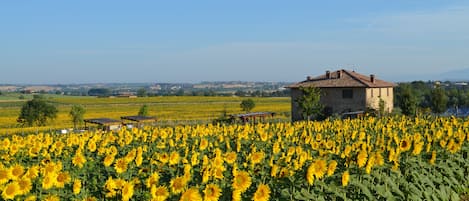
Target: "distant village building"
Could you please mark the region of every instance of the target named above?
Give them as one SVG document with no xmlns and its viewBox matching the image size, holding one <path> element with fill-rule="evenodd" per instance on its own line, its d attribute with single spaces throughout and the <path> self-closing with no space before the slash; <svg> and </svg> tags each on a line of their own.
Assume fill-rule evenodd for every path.
<svg viewBox="0 0 469 201">
<path fill-rule="evenodd" d="M 390 113 L 393 109 L 393 88 L 396 84 L 377 79 L 375 75 L 366 76 L 355 72 L 341 69 L 333 72 L 327 70 L 325 74 L 315 77 L 308 76 L 306 80 L 294 84 L 287 87 L 291 89 L 292 111 L 292 121 L 303 120 L 301 109 L 296 100 L 303 94 L 299 87 L 316 87 L 321 89 L 321 97 L 320 102 L 325 106 L 324 111 L 325 115 L 338 114 L 342 114 L 348 112 L 364 111 L 368 108 L 378 109 L 380 100 L 381 98 L 385 103 L 385 110 Z"/>
</svg>

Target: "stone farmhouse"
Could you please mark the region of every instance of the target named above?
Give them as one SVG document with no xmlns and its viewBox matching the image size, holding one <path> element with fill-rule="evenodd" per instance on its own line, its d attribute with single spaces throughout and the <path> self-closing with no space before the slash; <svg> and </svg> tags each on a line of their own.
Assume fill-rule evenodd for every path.
<svg viewBox="0 0 469 201">
<path fill-rule="evenodd" d="M 301 87 L 318 87 L 321 91 L 321 97 L 320 101 L 324 106 L 324 114 L 328 116 L 334 114 L 341 114 L 349 112 L 359 112 L 364 111 L 368 108 L 378 109 L 380 100 L 381 98 L 385 103 L 385 110 L 390 113 L 393 109 L 393 89 L 396 85 L 393 83 L 377 79 L 375 75 L 366 76 L 352 71 L 342 69 L 333 72 L 329 71 L 322 75 L 315 77 L 308 76 L 306 80 L 293 84 L 286 87 L 291 89 L 292 121 L 303 120 L 302 113 L 296 100 L 302 95 Z"/>
</svg>

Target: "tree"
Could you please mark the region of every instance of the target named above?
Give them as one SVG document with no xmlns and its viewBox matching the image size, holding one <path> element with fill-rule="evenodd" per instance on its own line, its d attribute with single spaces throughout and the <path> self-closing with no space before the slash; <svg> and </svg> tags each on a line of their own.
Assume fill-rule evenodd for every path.
<svg viewBox="0 0 469 201">
<path fill-rule="evenodd" d="M 93 88 L 89 90 L 88 93 L 89 96 L 95 96 L 106 97 L 111 95 L 111 90 L 107 88 Z"/>
<path fill-rule="evenodd" d="M 48 120 L 56 119 L 58 111 L 56 107 L 50 103 L 47 102 L 43 96 L 34 96 L 33 99 L 28 101 L 22 106 L 20 114 L 17 120 L 20 124 L 30 126 L 36 125 L 39 126 L 44 126 Z"/>
<path fill-rule="evenodd" d="M 139 90 L 138 88 L 137 95 L 139 97 L 144 97 L 148 96 L 148 93 L 146 89 L 144 88 L 140 88 Z"/>
<path fill-rule="evenodd" d="M 431 91 L 431 108 L 434 113 L 440 113 L 445 112 L 447 108 L 448 98 L 445 92 L 445 90 L 440 87 L 437 87 Z"/>
<path fill-rule="evenodd" d="M 404 115 L 409 115 L 414 116 L 416 113 L 418 102 L 417 97 L 415 96 L 411 87 L 409 84 L 402 84 L 398 87 L 400 87 L 400 92 L 397 98 L 399 100 L 398 104 L 401 110 Z"/>
<path fill-rule="evenodd" d="M 241 109 L 246 112 L 250 112 L 255 106 L 255 102 L 251 99 L 245 99 L 247 100 L 243 100 L 240 104 Z"/>
<path fill-rule="evenodd" d="M 380 96 L 379 100 L 378 107 L 379 116 L 381 117 L 385 115 L 386 113 L 386 103 Z"/>
<path fill-rule="evenodd" d="M 242 97 L 246 96 L 246 92 L 241 90 L 237 90 L 234 94 L 235 96 Z"/>
<path fill-rule="evenodd" d="M 324 106 L 324 105 L 320 103 L 320 99 L 321 93 L 320 89 L 315 87 L 299 87 L 303 94 L 295 101 L 298 103 L 302 113 L 303 119 L 311 120 L 311 116 L 314 119 L 318 119 L 323 110 Z"/>
<path fill-rule="evenodd" d="M 138 113 L 139 116 L 148 116 L 149 112 L 148 109 L 148 105 L 144 104 L 143 107 L 142 105 Z"/>
<path fill-rule="evenodd" d="M 86 112 L 84 108 L 80 105 L 73 105 L 69 114 L 74 125 L 74 129 L 78 128 L 77 127 L 77 124 L 79 124 L 83 123 L 84 119 L 84 113 Z"/>
</svg>

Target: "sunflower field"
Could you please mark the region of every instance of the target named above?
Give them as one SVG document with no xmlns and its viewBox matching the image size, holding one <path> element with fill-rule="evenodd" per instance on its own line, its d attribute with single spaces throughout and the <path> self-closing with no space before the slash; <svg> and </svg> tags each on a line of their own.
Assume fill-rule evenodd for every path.
<svg viewBox="0 0 469 201">
<path fill-rule="evenodd" d="M 50 133 L 3 136 L 0 140 L 0 200 L 181 200 L 187 201 L 238 200 L 268 201 L 272 200 L 466 200 L 469 184 L 469 121 L 464 119 L 431 117 L 425 118 L 392 117 L 382 118 L 368 117 L 364 119 L 344 120 L 329 120 L 321 122 L 272 123 L 249 125 L 204 125 L 134 128 L 111 132 L 98 131 L 61 135 Z"/>
</svg>

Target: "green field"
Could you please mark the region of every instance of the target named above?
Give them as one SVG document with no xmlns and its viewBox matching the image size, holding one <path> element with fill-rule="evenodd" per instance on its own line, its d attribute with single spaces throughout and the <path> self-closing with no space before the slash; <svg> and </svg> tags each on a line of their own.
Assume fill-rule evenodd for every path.
<svg viewBox="0 0 469 201">
<path fill-rule="evenodd" d="M 48 100 L 56 105 L 59 111 L 58 116 L 53 122 L 49 122 L 48 127 L 39 129 L 60 128 L 68 128 L 72 127 L 72 123 L 68 114 L 72 106 L 76 104 L 82 105 L 86 109 L 85 118 L 109 118 L 120 119 L 121 116 L 136 115 L 143 104 L 149 105 L 149 115 L 158 117 L 158 122 L 162 125 L 207 123 L 221 116 L 222 113 L 225 108 L 228 114 L 236 114 L 243 113 L 239 105 L 242 100 L 247 98 L 235 97 L 215 97 L 193 96 L 175 96 L 153 97 L 125 98 L 104 98 L 77 96 L 65 96 L 51 95 L 46 97 Z M 22 100 L 18 99 L 18 95 L 10 95 L 8 96 L 0 96 L 0 134 L 9 133 L 13 131 L 18 131 L 29 130 L 34 131 L 39 128 L 34 128 L 20 129 L 16 122 L 22 105 L 33 96 L 28 95 Z M 284 121 L 289 120 L 290 110 L 290 97 L 282 97 L 280 98 L 253 98 L 256 104 L 252 112 L 267 111 L 278 113 L 273 120 L 278 121 Z"/>
</svg>

